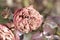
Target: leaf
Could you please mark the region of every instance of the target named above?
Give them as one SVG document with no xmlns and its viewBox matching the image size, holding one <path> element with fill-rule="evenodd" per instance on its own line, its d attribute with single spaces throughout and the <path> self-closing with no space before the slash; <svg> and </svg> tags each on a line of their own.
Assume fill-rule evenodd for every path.
<svg viewBox="0 0 60 40">
<path fill-rule="evenodd" d="M 0 10 L 1 12 L 4 8 L 0 6 Z"/>
<path fill-rule="evenodd" d="M 0 22 L 2 24 L 4 24 L 8 22 L 8 19 L 1 19 Z"/>
</svg>

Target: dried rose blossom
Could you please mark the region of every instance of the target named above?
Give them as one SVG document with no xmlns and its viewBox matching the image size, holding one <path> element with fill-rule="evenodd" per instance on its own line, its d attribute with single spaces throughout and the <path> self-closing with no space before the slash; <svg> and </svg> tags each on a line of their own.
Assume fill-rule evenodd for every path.
<svg viewBox="0 0 60 40">
<path fill-rule="evenodd" d="M 14 14 L 14 19 L 13 20 L 16 27 L 19 31 L 27 33 L 30 31 L 38 29 L 41 25 L 43 20 L 43 16 L 38 13 L 40 12 L 38 12 L 31 6 L 28 7 L 16 10 Z"/>
<path fill-rule="evenodd" d="M 13 34 L 11 30 L 10 30 L 5 26 L 1 24 L 0 25 L 0 40 L 15 40 L 14 34 Z"/>
<path fill-rule="evenodd" d="M 15 29 L 15 27 L 14 23 L 10 21 L 11 22 L 6 23 L 7 27 L 11 30 L 12 30 L 15 36 L 16 40 L 20 40 L 20 36 L 22 35 L 19 31 Z"/>
<path fill-rule="evenodd" d="M 33 35 L 32 36 L 32 40 L 44 40 L 44 38 L 43 33 L 38 32 Z"/>
<path fill-rule="evenodd" d="M 55 33 L 55 28 L 58 27 L 58 26 L 54 20 L 53 21 L 53 17 L 49 16 L 46 18 L 46 20 L 43 25 L 43 33 L 46 34 L 50 34 L 50 35 Z"/>
</svg>

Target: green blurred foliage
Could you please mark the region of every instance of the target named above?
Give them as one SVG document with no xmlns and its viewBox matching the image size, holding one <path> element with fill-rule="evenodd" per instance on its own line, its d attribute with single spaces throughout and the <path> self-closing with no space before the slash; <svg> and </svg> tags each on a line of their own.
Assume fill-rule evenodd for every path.
<svg viewBox="0 0 60 40">
<path fill-rule="evenodd" d="M 4 19 L 0 14 L 0 23 L 3 24 L 7 23 L 9 20 L 8 19 Z"/>
</svg>

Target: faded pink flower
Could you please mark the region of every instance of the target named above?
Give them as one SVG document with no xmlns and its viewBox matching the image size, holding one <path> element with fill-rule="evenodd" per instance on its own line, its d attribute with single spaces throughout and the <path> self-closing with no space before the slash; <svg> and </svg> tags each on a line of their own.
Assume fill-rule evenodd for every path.
<svg viewBox="0 0 60 40">
<path fill-rule="evenodd" d="M 14 23 L 10 21 L 11 22 L 6 23 L 7 27 L 14 32 L 15 38 L 16 40 L 20 40 L 20 36 L 22 35 L 19 34 L 22 34 L 18 32 L 15 28 L 15 27 Z"/>
<path fill-rule="evenodd" d="M 5 26 L 1 24 L 0 25 L 0 40 L 15 40 L 14 34 L 13 34 L 11 30 L 10 30 Z"/>
<path fill-rule="evenodd" d="M 16 10 L 14 14 L 14 19 L 13 20 L 15 25 L 18 30 L 22 32 L 27 33 L 30 31 L 38 29 L 41 25 L 43 20 L 43 16 L 39 14 L 39 12 L 35 10 L 32 6 L 30 6 L 28 7 Z"/>
<path fill-rule="evenodd" d="M 43 34 L 46 35 L 51 35 L 55 33 L 55 28 L 58 26 L 54 21 L 51 16 L 48 16 L 45 21 L 43 25 Z"/>
</svg>

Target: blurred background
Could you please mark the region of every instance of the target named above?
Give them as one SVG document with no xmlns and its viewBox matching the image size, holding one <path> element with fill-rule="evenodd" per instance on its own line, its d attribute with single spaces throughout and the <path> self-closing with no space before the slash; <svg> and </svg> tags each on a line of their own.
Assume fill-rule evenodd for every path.
<svg viewBox="0 0 60 40">
<path fill-rule="evenodd" d="M 40 14 L 44 16 L 44 21 L 41 27 L 43 26 L 44 28 L 45 24 L 48 26 L 48 24 L 46 24 L 47 19 L 48 20 L 51 20 L 47 23 L 51 24 L 49 26 L 51 27 L 51 25 L 55 27 L 55 28 L 52 29 L 55 30 L 54 35 L 59 35 L 60 37 L 60 0 L 0 0 L 0 23 L 5 23 L 9 21 L 7 20 L 12 20 L 13 19 L 13 15 L 14 11 L 18 8 L 23 8 L 28 5 L 33 5 L 34 8 L 39 12 L 40 12 Z M 26 35 L 25 33 L 24 40 L 30 40 L 32 34 L 30 33 Z M 39 29 L 41 32 L 42 29 L 43 28 Z M 46 29 L 49 31 L 49 29 L 52 30 L 49 28 Z M 43 31 L 44 33 L 44 31 L 46 28 L 46 26 Z M 54 26 L 59 25 L 56 27 Z M 54 23 L 49 23 L 52 22 Z M 48 18 L 48 16 L 49 16 L 49 17 Z M 50 18 L 51 19 L 49 19 L 49 18 Z M 54 18 L 54 19 L 53 20 L 53 18 Z M 54 21 L 51 21 L 52 20 Z M 46 32 L 47 32 L 47 31 L 46 30 Z M 28 38 L 27 39 L 27 37 L 28 37 Z M 52 39 L 51 38 L 51 40 L 52 40 Z"/>
<path fill-rule="evenodd" d="M 11 10 L 12 10 L 13 13 L 15 9 L 18 8 L 23 8 L 25 4 L 26 5 L 29 5 L 27 4 L 32 5 L 33 5 L 36 10 L 37 10 L 42 14 L 49 14 L 47 13 L 51 14 L 52 13 L 52 15 L 57 15 L 55 14 L 60 15 L 59 13 L 60 13 L 59 9 L 60 11 L 60 0 L 0 0 L 0 14 L 2 10 L 8 8 Z M 49 13 L 50 11 L 51 13 Z"/>
<path fill-rule="evenodd" d="M 60 16 L 60 0 L 0 0 L 0 13 L 4 18 L 8 18 L 8 16 L 10 16 L 9 19 L 12 19 L 11 15 L 12 15 L 17 8 L 22 8 L 28 5 L 33 5 L 33 6 L 36 10 L 40 12 L 40 14 L 41 14 L 45 17 L 49 15 L 54 16 Z"/>
</svg>

